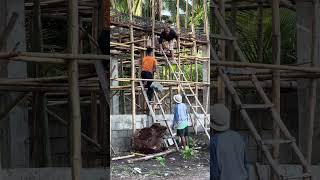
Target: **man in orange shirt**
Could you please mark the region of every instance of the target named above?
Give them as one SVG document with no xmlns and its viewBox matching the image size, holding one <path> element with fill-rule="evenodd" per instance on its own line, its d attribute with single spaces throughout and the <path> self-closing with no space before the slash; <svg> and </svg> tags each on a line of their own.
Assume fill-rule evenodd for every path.
<svg viewBox="0 0 320 180">
<path fill-rule="evenodd" d="M 157 61 L 153 55 L 152 57 L 152 53 L 153 49 L 151 47 L 147 47 L 146 54 L 147 55 L 143 58 L 142 67 L 141 78 L 144 79 L 153 79 L 153 76 L 155 72 L 158 72 L 157 63 Z M 147 94 L 149 101 L 151 101 L 153 97 L 153 90 L 151 87 L 152 81 L 145 81 L 144 84 L 145 84 L 145 88 L 148 88 L 147 93 Z"/>
</svg>

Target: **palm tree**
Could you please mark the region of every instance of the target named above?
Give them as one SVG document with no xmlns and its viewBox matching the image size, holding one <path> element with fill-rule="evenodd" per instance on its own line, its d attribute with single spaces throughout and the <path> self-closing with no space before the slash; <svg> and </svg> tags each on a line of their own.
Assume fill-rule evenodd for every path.
<svg viewBox="0 0 320 180">
<path fill-rule="evenodd" d="M 257 12 L 253 10 L 246 11 L 238 11 L 236 19 L 236 32 L 238 36 L 238 41 L 242 50 L 250 62 L 257 62 L 257 51 L 258 47 L 257 42 Z M 282 8 L 280 12 L 281 41 L 281 58 L 282 64 L 288 64 L 295 63 L 296 61 L 296 13 L 290 10 Z M 272 63 L 272 20 L 271 9 L 265 9 L 264 12 L 263 24 L 264 28 L 263 33 L 263 63 Z M 230 23 L 230 15 L 228 12 L 226 15 L 227 23 L 231 24 Z"/>
</svg>

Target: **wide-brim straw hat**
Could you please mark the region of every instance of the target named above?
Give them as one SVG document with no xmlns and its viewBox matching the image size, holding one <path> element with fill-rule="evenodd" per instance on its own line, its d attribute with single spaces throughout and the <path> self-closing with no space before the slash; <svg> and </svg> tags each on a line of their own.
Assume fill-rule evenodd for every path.
<svg viewBox="0 0 320 180">
<path fill-rule="evenodd" d="M 175 97 L 173 98 L 176 103 L 182 103 L 182 96 L 179 94 L 173 96 Z"/>
<path fill-rule="evenodd" d="M 229 129 L 230 127 L 230 112 L 224 104 L 215 104 L 213 107 L 212 114 L 213 118 L 211 121 L 211 128 L 212 128 L 217 131 L 225 131 Z"/>
</svg>

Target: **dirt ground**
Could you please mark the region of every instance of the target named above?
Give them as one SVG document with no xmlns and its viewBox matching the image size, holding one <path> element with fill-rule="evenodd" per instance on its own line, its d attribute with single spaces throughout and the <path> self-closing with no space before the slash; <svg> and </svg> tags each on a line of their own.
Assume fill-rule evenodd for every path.
<svg viewBox="0 0 320 180">
<path fill-rule="evenodd" d="M 182 153 L 183 152 L 175 152 L 164 156 L 165 160 L 165 166 L 161 166 L 159 162 L 154 159 L 145 161 L 135 162 L 131 164 L 128 163 L 127 160 L 113 161 L 111 167 L 112 172 L 111 179 L 114 180 L 120 180 L 124 179 L 129 180 L 152 180 L 156 179 L 177 180 L 209 180 L 209 163 L 210 159 L 209 152 L 209 146 L 208 141 L 206 136 L 201 134 L 202 135 L 192 136 L 195 146 L 197 150 L 196 155 L 190 159 L 184 159 Z"/>
</svg>

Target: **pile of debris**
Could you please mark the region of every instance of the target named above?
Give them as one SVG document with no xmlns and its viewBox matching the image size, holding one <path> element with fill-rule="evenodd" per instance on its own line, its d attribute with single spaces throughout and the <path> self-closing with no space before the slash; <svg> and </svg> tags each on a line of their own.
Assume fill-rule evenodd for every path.
<svg viewBox="0 0 320 180">
<path fill-rule="evenodd" d="M 132 147 L 134 151 L 139 152 L 145 154 L 151 154 L 161 152 L 167 149 L 164 145 L 163 140 L 167 127 L 159 125 L 161 124 L 159 123 L 154 123 L 151 127 L 147 128 L 141 128 L 143 129 L 137 131 L 134 136 L 133 139 L 133 143 Z"/>
</svg>

